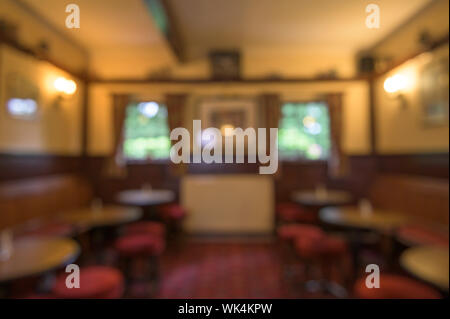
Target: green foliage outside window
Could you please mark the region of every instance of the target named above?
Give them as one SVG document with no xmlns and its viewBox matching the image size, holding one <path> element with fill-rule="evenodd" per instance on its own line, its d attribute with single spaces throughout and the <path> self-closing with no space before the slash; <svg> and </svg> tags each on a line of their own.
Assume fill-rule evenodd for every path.
<svg viewBox="0 0 450 319">
<path fill-rule="evenodd" d="M 314 102 L 309 103 L 287 103 L 282 106 L 281 115 L 279 126 L 279 136 L 278 143 L 279 157 L 286 160 L 303 159 L 315 160 L 328 158 L 330 149 L 330 134 L 329 129 L 330 125 L 328 109 L 326 103 Z"/>
<path fill-rule="evenodd" d="M 163 105 L 152 102 L 146 103 L 134 103 L 128 106 L 126 114 L 125 124 L 124 153 L 126 158 L 131 159 L 165 159 L 169 158 L 171 144 L 167 119 L 167 108 Z M 151 105 L 150 113 L 146 112 L 141 106 Z"/>
</svg>

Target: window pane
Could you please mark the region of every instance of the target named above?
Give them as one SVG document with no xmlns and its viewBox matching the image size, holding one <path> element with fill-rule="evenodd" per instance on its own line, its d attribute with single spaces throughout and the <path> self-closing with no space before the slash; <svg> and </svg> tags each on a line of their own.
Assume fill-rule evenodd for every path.
<svg viewBox="0 0 450 319">
<path fill-rule="evenodd" d="M 310 103 L 287 103 L 282 106 L 280 123 L 279 124 L 279 155 L 281 159 L 307 159 L 314 160 L 327 158 L 330 150 L 329 123 L 329 117 L 327 104 L 318 102 L 312 102 Z"/>
<path fill-rule="evenodd" d="M 144 102 L 129 105 L 127 109 L 125 124 L 124 153 L 126 158 L 131 159 L 143 159 L 147 158 L 158 159 L 168 159 L 171 145 L 169 135 L 169 129 L 167 119 L 167 108 L 163 105 L 152 102 Z"/>
</svg>

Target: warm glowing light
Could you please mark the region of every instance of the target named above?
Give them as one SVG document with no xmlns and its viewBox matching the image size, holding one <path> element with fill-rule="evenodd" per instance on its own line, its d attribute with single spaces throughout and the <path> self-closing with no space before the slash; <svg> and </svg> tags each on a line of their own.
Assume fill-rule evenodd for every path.
<svg viewBox="0 0 450 319">
<path fill-rule="evenodd" d="M 408 81 L 406 77 L 405 76 L 400 74 L 395 75 L 387 78 L 384 83 L 384 88 L 386 92 L 391 93 L 395 93 L 404 90 L 407 86 Z"/>
<path fill-rule="evenodd" d="M 58 77 L 54 82 L 54 86 L 57 92 L 62 93 L 64 93 L 68 95 L 73 95 L 76 91 L 77 87 L 76 83 L 72 80 L 69 80 L 63 77 Z"/>
<path fill-rule="evenodd" d="M 224 136 L 228 136 L 233 135 L 233 132 L 230 130 L 234 130 L 234 126 L 230 124 L 225 124 L 221 126 L 220 130 L 222 135 Z"/>
</svg>

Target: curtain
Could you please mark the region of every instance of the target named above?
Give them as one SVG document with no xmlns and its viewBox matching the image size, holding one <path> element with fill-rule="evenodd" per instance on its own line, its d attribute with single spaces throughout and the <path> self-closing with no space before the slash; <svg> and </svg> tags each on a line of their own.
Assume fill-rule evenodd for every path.
<svg viewBox="0 0 450 319">
<path fill-rule="evenodd" d="M 343 116 L 342 93 L 333 93 L 327 95 L 326 100 L 329 108 L 330 122 L 330 128 L 331 150 L 328 162 L 328 173 L 331 178 L 340 178 L 345 177 L 348 173 L 348 159 L 342 149 L 343 127 Z"/>
<path fill-rule="evenodd" d="M 270 148 L 270 128 L 278 128 L 281 112 L 281 100 L 280 95 L 271 93 L 261 95 L 261 102 L 262 112 L 265 118 L 266 136 L 266 153 Z M 281 163 L 279 160 L 279 164 L 277 172 L 275 173 L 275 177 L 281 177 Z"/>
<path fill-rule="evenodd" d="M 113 132 L 113 150 L 111 155 L 107 159 L 106 163 L 105 174 L 110 177 L 119 178 L 123 178 L 127 176 L 126 164 L 123 152 L 123 141 L 124 137 L 123 135 L 126 112 L 126 108 L 130 102 L 130 96 L 127 94 L 112 94 L 112 103 L 113 111 L 112 109 Z"/>
<path fill-rule="evenodd" d="M 168 111 L 168 123 L 170 131 L 178 127 L 183 127 L 184 123 L 185 115 L 185 107 L 187 99 L 187 94 L 167 94 L 165 98 L 166 99 L 165 103 Z M 187 167 L 185 163 L 178 163 L 180 164 L 171 163 L 170 167 L 170 171 L 173 175 L 178 176 L 184 175 L 187 171 Z M 176 143 L 176 141 L 172 141 L 172 145 Z"/>
</svg>

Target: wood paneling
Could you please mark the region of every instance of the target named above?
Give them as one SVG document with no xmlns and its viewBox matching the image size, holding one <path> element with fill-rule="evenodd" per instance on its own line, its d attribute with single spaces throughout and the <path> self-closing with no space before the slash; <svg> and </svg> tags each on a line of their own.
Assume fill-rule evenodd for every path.
<svg viewBox="0 0 450 319">
<path fill-rule="evenodd" d="M 81 157 L 75 156 L 38 155 L 22 155 L 0 154 L 0 181 L 14 180 L 49 175 L 72 173 L 77 173 L 82 171 L 82 161 Z"/>
<path fill-rule="evenodd" d="M 377 157 L 379 164 L 379 171 L 383 173 L 402 174 L 426 176 L 447 179 L 449 178 L 449 153 L 436 153 L 434 154 L 414 154 L 392 155 L 381 155 Z"/>
</svg>

